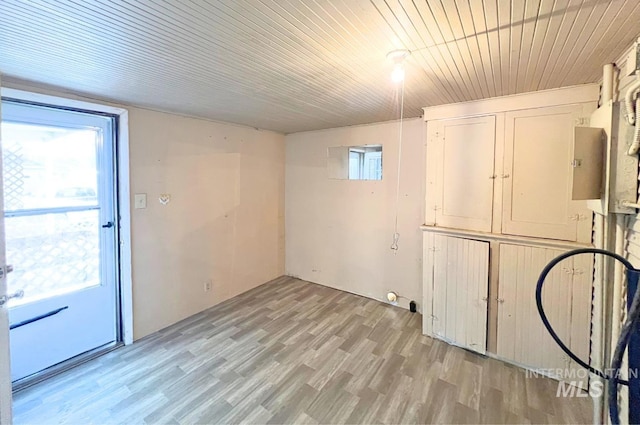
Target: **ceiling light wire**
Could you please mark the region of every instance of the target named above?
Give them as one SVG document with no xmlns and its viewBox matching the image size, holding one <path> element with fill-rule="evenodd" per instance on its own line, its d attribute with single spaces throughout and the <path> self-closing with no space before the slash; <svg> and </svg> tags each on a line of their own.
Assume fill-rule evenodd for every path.
<svg viewBox="0 0 640 425">
<path fill-rule="evenodd" d="M 394 255 L 396 255 L 399 249 L 399 241 L 400 235 L 398 227 L 399 208 L 400 190 L 401 167 L 402 153 L 403 126 L 404 102 L 404 93 L 405 81 L 404 78 L 401 82 L 400 93 L 401 91 L 400 102 L 400 119 L 399 124 L 398 147 L 397 174 L 397 179 L 395 207 L 395 217 L 393 239 L 390 249 L 394 251 Z"/>
</svg>

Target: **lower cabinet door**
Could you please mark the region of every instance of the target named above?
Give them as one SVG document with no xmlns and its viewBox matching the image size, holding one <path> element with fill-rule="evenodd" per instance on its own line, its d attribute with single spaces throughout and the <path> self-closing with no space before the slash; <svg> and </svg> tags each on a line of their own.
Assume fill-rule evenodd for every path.
<svg viewBox="0 0 640 425">
<path fill-rule="evenodd" d="M 439 235 L 433 235 L 433 274 L 430 286 L 433 292 L 432 303 L 432 332 L 434 336 L 466 348 L 482 353 L 486 353 L 488 280 L 489 266 L 489 243 L 469 239 Z"/>
<path fill-rule="evenodd" d="M 536 307 L 535 292 L 537 280 L 543 268 L 553 259 L 565 251 L 556 249 L 506 244 L 500 244 L 498 308 L 497 355 L 529 368 L 540 369 L 546 373 L 585 389 L 587 388 L 587 372 L 575 363 L 560 349 L 544 327 Z M 589 344 L 592 274 L 593 257 L 588 255 L 569 258 L 557 265 L 547 277 L 543 291 L 543 306 L 551 324 L 559 336 L 571 350 L 584 360 L 589 359 Z"/>
</svg>

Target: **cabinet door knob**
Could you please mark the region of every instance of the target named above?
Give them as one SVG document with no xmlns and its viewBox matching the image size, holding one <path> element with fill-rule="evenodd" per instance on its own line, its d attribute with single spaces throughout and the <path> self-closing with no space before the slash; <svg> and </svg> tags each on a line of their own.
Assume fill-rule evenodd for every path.
<svg viewBox="0 0 640 425">
<path fill-rule="evenodd" d="M 501 298 L 497 298 L 495 299 L 499 302 L 497 303 L 502 303 L 500 304 L 504 303 L 505 300 Z"/>
<path fill-rule="evenodd" d="M 508 178 L 511 176 L 508 174 L 503 174 L 501 177 L 504 179 Z"/>
</svg>

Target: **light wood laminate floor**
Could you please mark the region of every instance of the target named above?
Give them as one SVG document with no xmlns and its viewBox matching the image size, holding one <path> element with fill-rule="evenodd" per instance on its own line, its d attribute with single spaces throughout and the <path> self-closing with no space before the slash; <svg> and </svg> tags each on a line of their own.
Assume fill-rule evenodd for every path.
<svg viewBox="0 0 640 425">
<path fill-rule="evenodd" d="M 14 418 L 16 424 L 86 423 L 305 423 L 587 423 L 591 421 L 591 401 L 587 398 L 555 398 L 557 382 L 546 378 L 527 378 L 523 370 L 496 360 L 483 357 L 421 335 L 421 316 L 373 300 L 291 278 L 283 277 L 243 294 L 128 346 L 119 349 L 15 395 Z"/>
</svg>

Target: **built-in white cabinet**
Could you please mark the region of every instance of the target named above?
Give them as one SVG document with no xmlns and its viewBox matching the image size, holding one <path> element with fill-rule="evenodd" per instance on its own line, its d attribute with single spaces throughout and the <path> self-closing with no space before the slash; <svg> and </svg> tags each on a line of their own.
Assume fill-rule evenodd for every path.
<svg viewBox="0 0 640 425">
<path fill-rule="evenodd" d="M 536 307 L 535 291 L 538 278 L 543 268 L 554 258 L 567 250 L 502 243 L 499 250 L 499 275 L 497 335 L 497 355 L 505 359 L 533 368 L 547 369 L 551 373 L 562 379 L 579 382 L 582 388 L 586 388 L 587 384 L 586 378 L 588 374 L 572 360 L 560 349 L 544 327 Z M 581 255 L 567 259 L 556 266 L 546 278 L 543 293 L 543 306 L 551 324 L 564 343 L 579 357 L 588 362 L 589 356 L 589 346 L 593 259 L 592 255 Z"/>
<path fill-rule="evenodd" d="M 492 207 L 494 174 L 495 116 L 485 116 L 470 118 L 436 121 L 428 126 L 428 157 L 438 158 L 428 167 L 430 190 L 426 207 L 433 219 L 433 223 L 441 226 L 490 232 L 492 224 Z"/>
<path fill-rule="evenodd" d="M 589 127 L 591 114 L 596 108 L 599 92 L 597 84 L 569 88 L 424 108 L 426 126 L 426 185 L 423 260 L 423 333 L 482 353 L 486 352 L 524 367 L 539 369 L 585 388 L 587 374 L 564 354 L 546 331 L 536 309 L 535 288 L 539 274 L 551 259 L 573 248 L 592 246 L 592 213 L 587 207 L 587 200 L 599 196 L 602 175 L 597 171 L 603 145 L 595 131 L 575 131 L 581 127 Z M 543 295 L 543 301 L 552 324 L 566 344 L 581 358 L 589 359 L 593 278 L 593 257 L 580 255 L 563 262 L 549 276 Z"/>
<path fill-rule="evenodd" d="M 582 117 L 589 108 L 584 104 L 541 107 L 455 119 L 427 120 L 427 165 L 425 225 L 586 243 L 590 243 L 592 215 L 585 201 L 572 201 L 573 148 L 574 126 L 583 124 Z"/>
<path fill-rule="evenodd" d="M 579 229 L 584 229 L 580 222 L 588 224 L 585 236 L 590 237 L 591 214 L 587 208 L 586 201 L 572 201 L 573 148 L 574 128 L 582 112 L 581 104 L 555 107 L 538 108 L 506 113 L 505 132 L 504 167 L 502 214 L 502 233 L 571 241 L 577 241 Z"/>
<path fill-rule="evenodd" d="M 430 233 L 425 238 L 426 267 L 432 272 L 425 276 L 425 284 L 429 289 L 426 293 L 430 313 L 423 316 L 426 325 L 434 336 L 457 345 L 482 353 L 486 352 L 489 255 L 489 242 L 435 234 Z"/>
<path fill-rule="evenodd" d="M 423 330 L 425 334 L 481 353 L 492 352 L 500 358 L 533 369 L 540 369 L 545 373 L 587 389 L 588 374 L 559 348 L 544 327 L 536 307 L 535 291 L 538 278 L 544 267 L 554 258 L 572 248 L 564 243 L 552 242 L 547 246 L 528 239 L 469 232 L 432 230 L 424 226 L 423 289 Z M 589 360 L 592 297 L 593 255 L 580 255 L 565 260 L 556 266 L 546 279 L 543 294 L 543 305 L 553 327 L 568 347 L 582 359 Z"/>
</svg>

